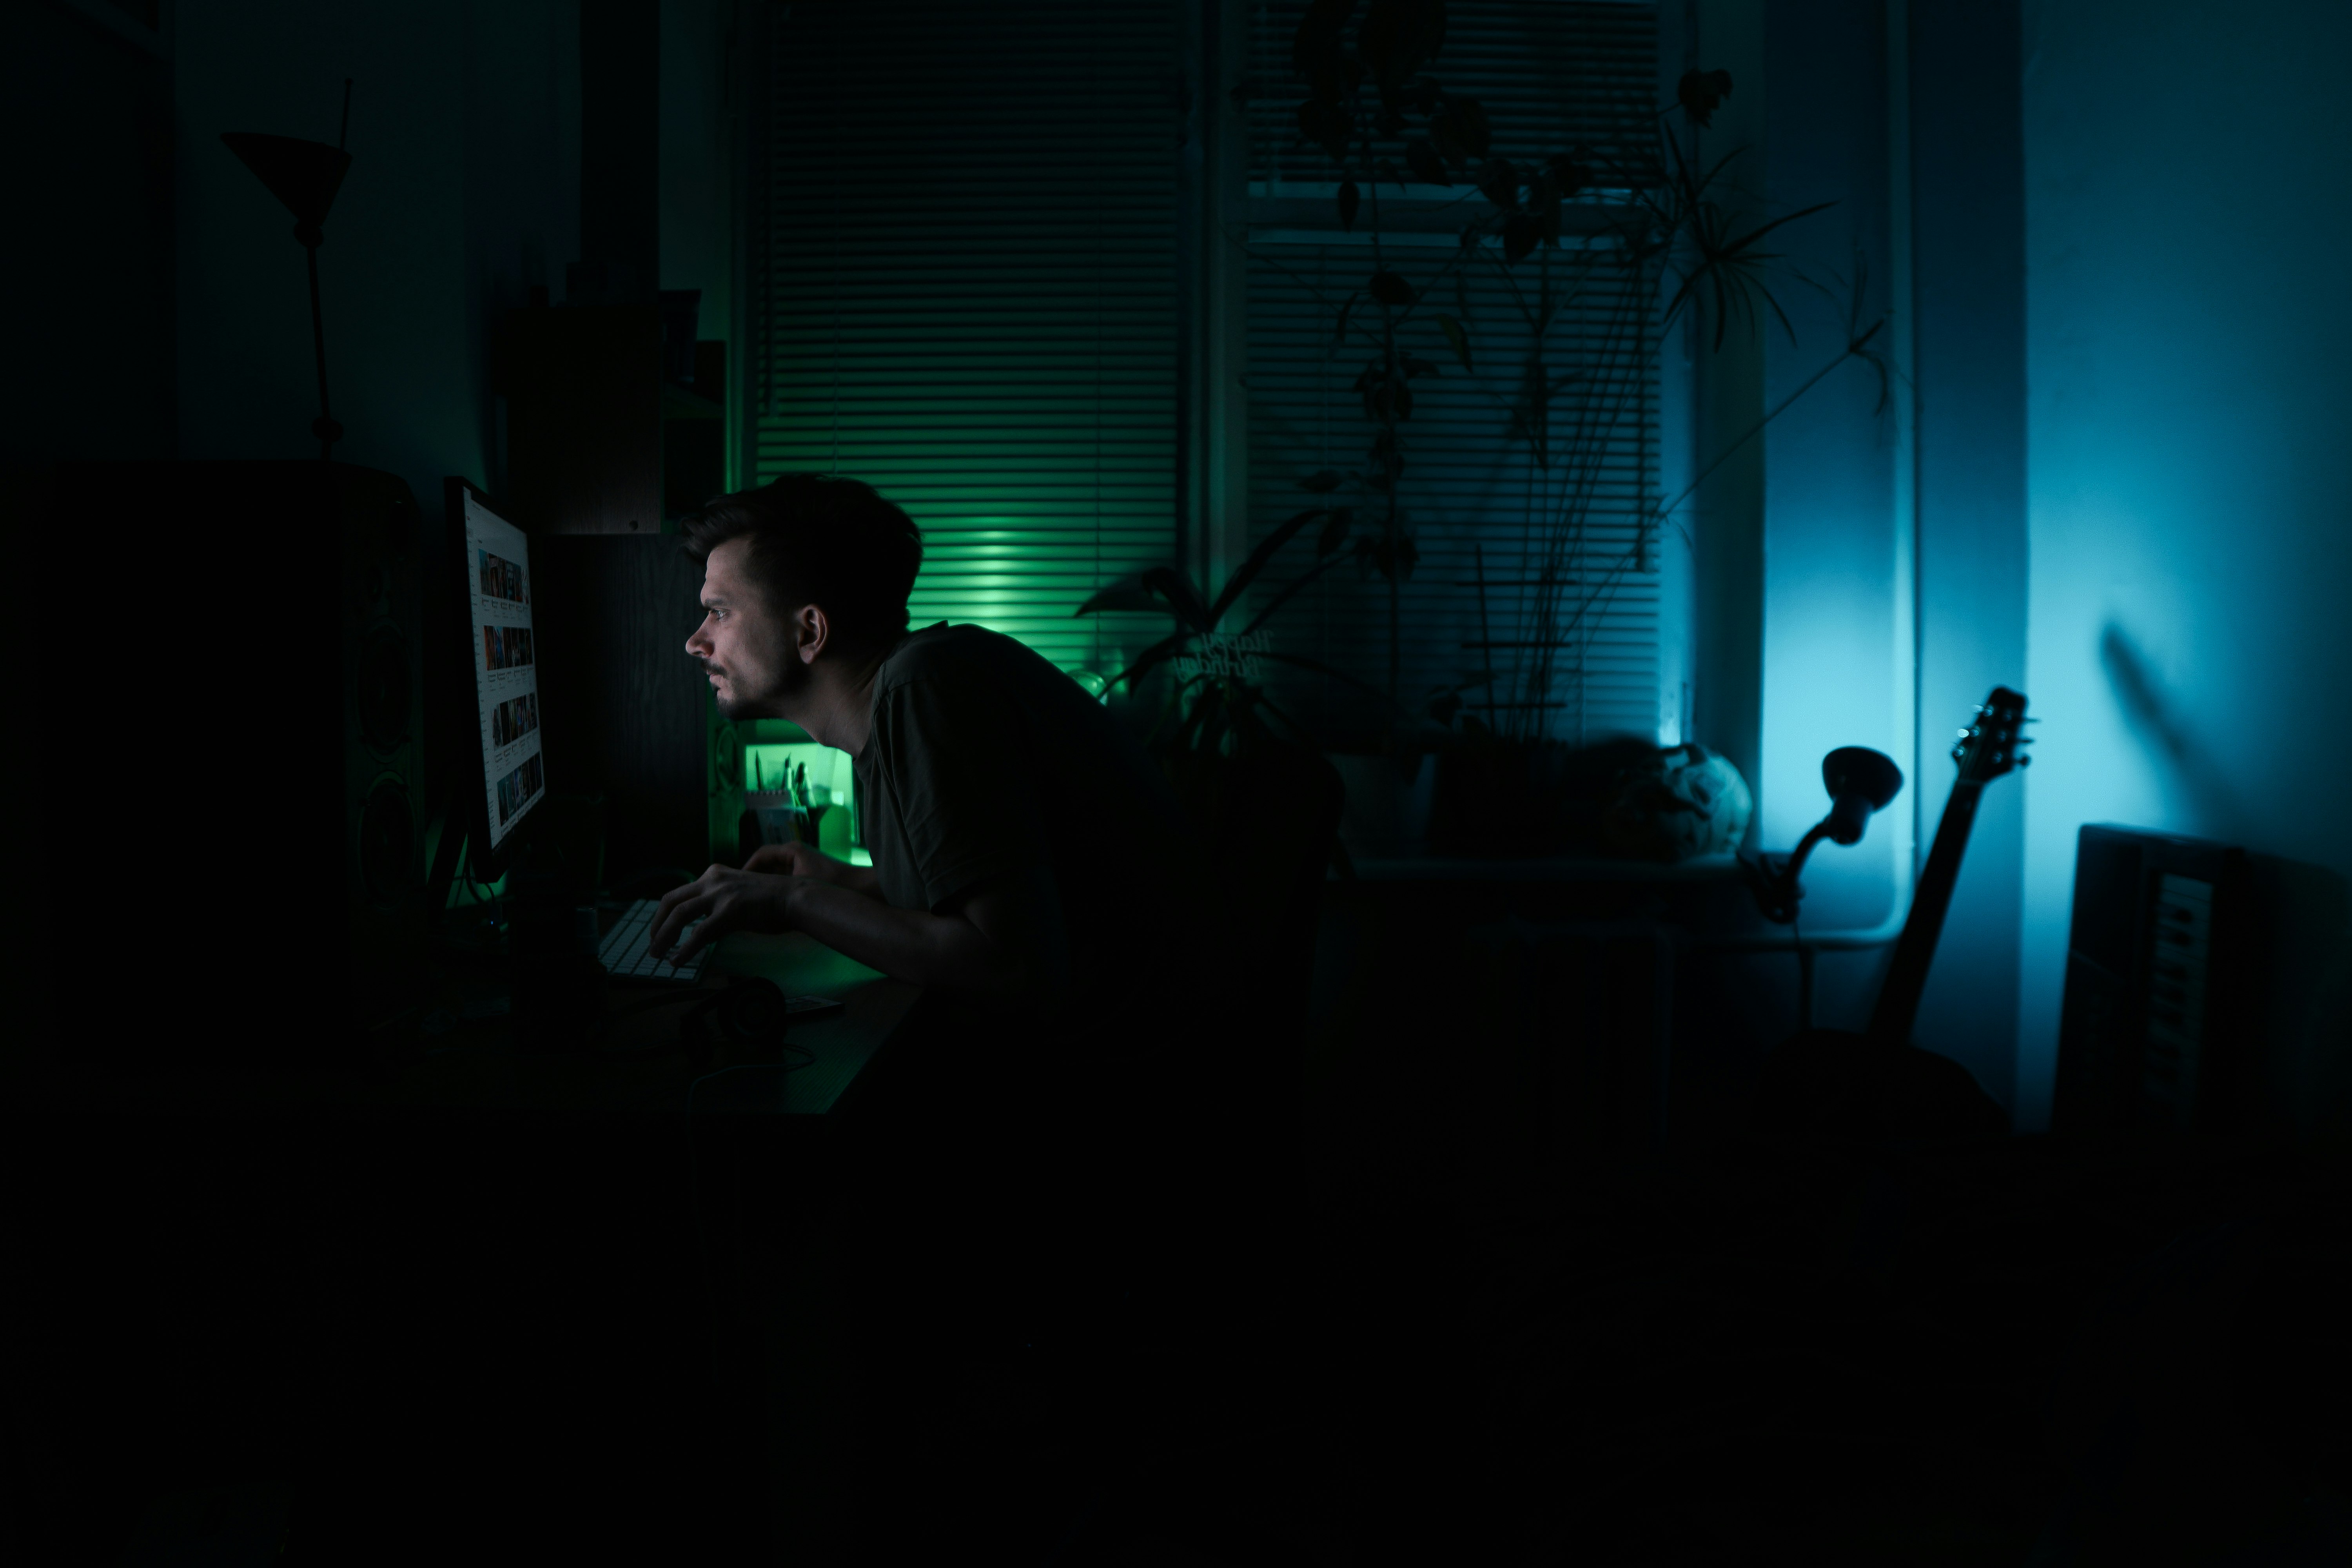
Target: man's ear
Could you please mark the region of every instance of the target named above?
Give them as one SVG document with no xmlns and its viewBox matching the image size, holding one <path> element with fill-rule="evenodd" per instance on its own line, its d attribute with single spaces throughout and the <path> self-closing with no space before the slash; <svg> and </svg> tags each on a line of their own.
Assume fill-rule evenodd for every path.
<svg viewBox="0 0 2352 1568">
<path fill-rule="evenodd" d="M 830 647 L 831 629 L 829 618 L 820 605 L 811 604 L 803 606 L 795 613 L 793 623 L 793 641 L 796 653 L 803 666 L 812 664 Z"/>
</svg>

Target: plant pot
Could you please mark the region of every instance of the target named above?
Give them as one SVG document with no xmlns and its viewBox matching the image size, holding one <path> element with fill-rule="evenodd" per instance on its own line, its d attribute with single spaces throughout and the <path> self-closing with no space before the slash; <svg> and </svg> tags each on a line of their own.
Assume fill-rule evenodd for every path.
<svg viewBox="0 0 2352 1568">
<path fill-rule="evenodd" d="M 1430 754 L 1417 753 L 1402 759 L 1389 754 L 1363 755 L 1333 754 L 1329 760 L 1340 774 L 1346 792 L 1339 837 L 1349 856 L 1356 858 L 1407 858 L 1426 854 L 1436 767 Z"/>
<path fill-rule="evenodd" d="M 1696 745 L 1663 750 L 1647 741 L 1622 736 L 1577 749 L 1563 742 L 1478 739 L 1441 754 L 1429 826 L 1430 851 L 1442 856 L 1507 858 L 1564 856 L 1674 861 L 1737 843 L 1751 810 L 1747 786 L 1727 763 Z"/>
<path fill-rule="evenodd" d="M 1568 852 L 1570 835 L 1565 809 L 1572 751 L 1563 743 L 1492 740 L 1466 744 L 1444 753 L 1437 769 L 1429 836 L 1432 852 L 1443 856 L 1496 858 L 1545 856 Z"/>
</svg>

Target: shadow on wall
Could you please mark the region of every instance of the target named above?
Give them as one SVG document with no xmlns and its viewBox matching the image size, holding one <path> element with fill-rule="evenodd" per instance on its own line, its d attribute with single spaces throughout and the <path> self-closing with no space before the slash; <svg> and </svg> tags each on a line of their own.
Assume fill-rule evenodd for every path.
<svg viewBox="0 0 2352 1568">
<path fill-rule="evenodd" d="M 2169 697 L 2144 652 L 2125 628 L 2110 620 L 2101 632 L 2099 659 L 2127 723 L 2186 796 L 2193 818 L 2211 836 L 2231 842 L 2243 842 L 2248 821 L 2235 789 L 2180 716 L 2180 705 Z"/>
<path fill-rule="evenodd" d="M 2257 919 L 2263 932 L 2265 974 L 2261 984 L 2266 1061 L 2262 1073 L 2269 1113 L 2311 1152 L 2352 1163 L 2352 892 L 2342 877 L 2326 868 L 2265 853 L 2248 854 Z M 2216 752 L 2195 733 L 2137 642 L 2112 620 L 2102 629 L 2098 655 L 2120 710 L 2205 836 L 2241 845 L 2293 834 L 2293 823 L 2260 823 L 2216 761 Z"/>
</svg>

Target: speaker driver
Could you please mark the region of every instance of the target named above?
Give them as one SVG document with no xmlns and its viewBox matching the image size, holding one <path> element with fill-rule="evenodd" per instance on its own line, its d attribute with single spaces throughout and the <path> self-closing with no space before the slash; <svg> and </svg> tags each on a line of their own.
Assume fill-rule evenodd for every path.
<svg viewBox="0 0 2352 1568">
<path fill-rule="evenodd" d="M 415 875 L 415 819 L 405 788 L 396 780 L 389 777 L 380 780 L 371 791 L 363 805 L 360 831 L 359 854 L 363 884 L 370 901 L 385 907 L 398 903 L 414 890 Z"/>
<path fill-rule="evenodd" d="M 369 635 L 362 654 L 358 674 L 358 709 L 362 733 L 369 745 L 380 752 L 390 752 L 406 740 L 410 699 L 406 641 L 394 627 L 381 626 Z"/>
</svg>

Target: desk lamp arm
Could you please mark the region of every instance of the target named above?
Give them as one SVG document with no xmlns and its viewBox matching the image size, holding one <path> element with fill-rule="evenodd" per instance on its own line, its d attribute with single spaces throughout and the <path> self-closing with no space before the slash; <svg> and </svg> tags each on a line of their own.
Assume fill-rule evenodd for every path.
<svg viewBox="0 0 2352 1568">
<path fill-rule="evenodd" d="M 1868 748 L 1844 747 L 1830 752 L 1822 763 L 1823 783 L 1833 802 L 1829 814 L 1804 835 L 1795 850 L 1784 861 L 1776 856 L 1741 857 L 1740 863 L 1764 918 L 1776 923 L 1793 923 L 1802 894 L 1800 875 L 1814 847 L 1825 837 L 1848 847 L 1861 841 L 1871 816 L 1889 803 L 1901 789 L 1902 774 L 1891 759 Z"/>
</svg>

